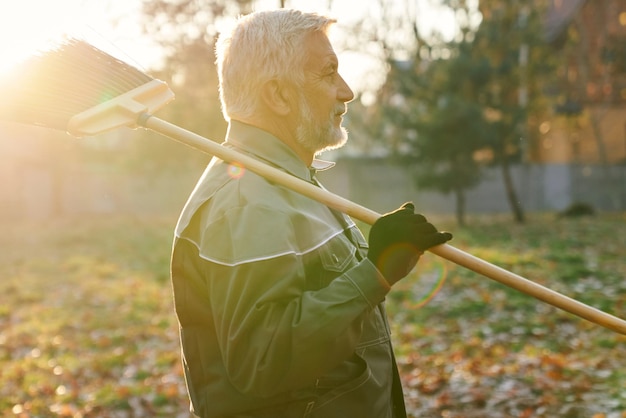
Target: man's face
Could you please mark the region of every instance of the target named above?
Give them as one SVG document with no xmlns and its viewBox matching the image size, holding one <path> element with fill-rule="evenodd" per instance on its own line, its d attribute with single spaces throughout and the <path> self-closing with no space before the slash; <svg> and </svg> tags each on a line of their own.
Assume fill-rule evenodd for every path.
<svg viewBox="0 0 626 418">
<path fill-rule="evenodd" d="M 319 32 L 310 35 L 306 41 L 307 53 L 307 59 L 304 67 L 305 79 L 299 98 L 299 118 L 297 130 L 297 141 L 307 150 L 314 153 L 342 146 L 347 140 L 347 132 L 342 126 L 342 116 L 346 111 L 346 104 L 354 98 L 354 94 L 338 72 L 338 59 L 326 35 Z"/>
</svg>

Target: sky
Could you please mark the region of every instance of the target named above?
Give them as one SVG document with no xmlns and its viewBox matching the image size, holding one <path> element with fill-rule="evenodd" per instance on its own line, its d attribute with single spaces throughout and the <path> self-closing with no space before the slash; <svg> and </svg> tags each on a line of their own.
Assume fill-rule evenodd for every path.
<svg viewBox="0 0 626 418">
<path fill-rule="evenodd" d="M 153 64 L 155 57 L 145 53 L 146 47 L 151 42 L 142 35 L 138 24 L 140 1 L 132 0 L 27 0 L 5 2 L 0 7 L 0 71 L 4 71 L 18 61 L 60 39 L 65 35 L 85 38 L 89 42 L 108 52 L 123 53 L 135 58 L 140 66 L 147 67 Z"/>
<path fill-rule="evenodd" d="M 141 32 L 140 15 L 141 0 L 29 0 L 11 1 L 4 0 L 0 12 L 0 74 L 21 60 L 67 35 L 84 39 L 95 46 L 128 63 L 144 70 L 157 66 L 160 60 L 159 47 Z M 378 0 L 361 0 L 357 3 L 353 0 L 288 0 L 287 5 L 295 8 L 329 14 L 335 17 L 343 24 L 349 24 L 364 14 L 371 13 Z M 340 66 L 348 83 L 358 90 L 364 75 L 376 70 L 377 63 L 349 51 L 338 51 Z M 435 25 L 440 29 L 452 33 L 454 29 L 454 20 L 449 11 L 431 5 L 438 0 L 415 0 L 416 8 L 422 18 L 419 23 L 423 30 L 427 31 Z M 278 7 L 279 0 L 256 0 L 255 6 L 257 10 Z M 405 0 L 385 0 L 390 4 L 402 4 Z M 328 9 L 329 2 L 333 6 L 332 11 Z"/>
</svg>

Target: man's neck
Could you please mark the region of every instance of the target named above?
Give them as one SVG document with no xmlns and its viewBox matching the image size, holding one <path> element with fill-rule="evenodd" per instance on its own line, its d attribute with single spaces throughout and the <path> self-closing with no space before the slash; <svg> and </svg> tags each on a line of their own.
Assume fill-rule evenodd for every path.
<svg viewBox="0 0 626 418">
<path fill-rule="evenodd" d="M 295 137 L 295 126 L 291 127 L 294 122 L 282 121 L 274 121 L 269 118 L 254 118 L 253 120 L 241 121 L 245 123 L 263 130 L 271 134 L 283 142 L 292 149 L 301 160 L 305 163 L 307 167 L 310 167 L 316 154 L 309 151 L 305 150 Z"/>
</svg>

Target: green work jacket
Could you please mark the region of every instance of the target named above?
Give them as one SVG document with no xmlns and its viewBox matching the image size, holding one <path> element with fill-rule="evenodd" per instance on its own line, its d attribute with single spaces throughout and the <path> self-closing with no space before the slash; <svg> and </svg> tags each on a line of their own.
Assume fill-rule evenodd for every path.
<svg viewBox="0 0 626 418">
<path fill-rule="evenodd" d="M 373 264 L 366 258 L 367 242 L 351 219 L 291 190 L 274 184 L 236 164 L 228 164 L 214 157 L 199 181 L 184 208 L 176 228 L 171 269 L 176 314 L 179 321 L 184 370 L 193 413 L 202 418 L 366 418 L 404 417 L 404 408 L 383 303 L 390 288 Z M 268 133 L 248 125 L 232 121 L 225 144 L 308 182 L 314 182 L 314 169 L 305 165 L 288 146 Z M 313 166 L 324 165 L 318 160 Z"/>
</svg>

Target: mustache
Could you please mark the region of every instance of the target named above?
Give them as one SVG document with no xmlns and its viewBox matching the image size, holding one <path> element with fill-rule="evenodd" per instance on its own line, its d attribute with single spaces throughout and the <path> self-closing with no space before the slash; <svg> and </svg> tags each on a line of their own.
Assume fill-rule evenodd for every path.
<svg viewBox="0 0 626 418">
<path fill-rule="evenodd" d="M 346 104 L 339 104 L 335 106 L 332 113 L 335 115 L 341 116 L 347 113 L 347 108 Z"/>
</svg>

